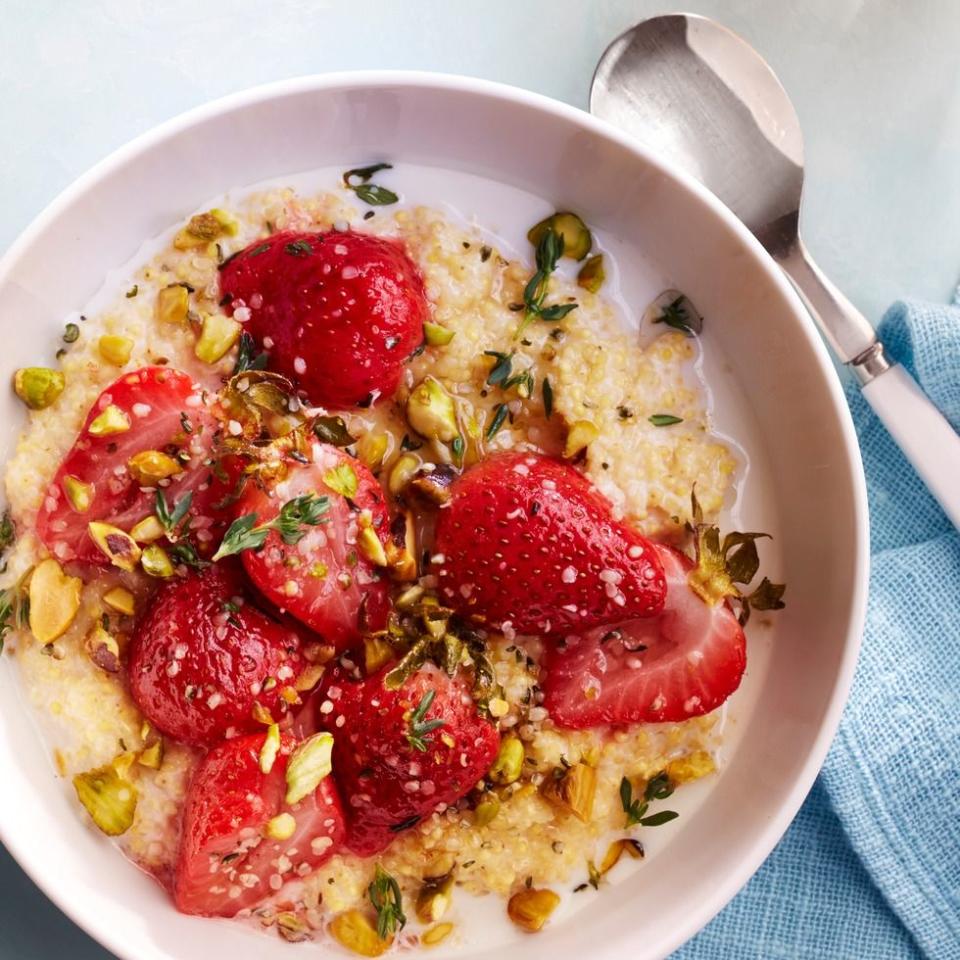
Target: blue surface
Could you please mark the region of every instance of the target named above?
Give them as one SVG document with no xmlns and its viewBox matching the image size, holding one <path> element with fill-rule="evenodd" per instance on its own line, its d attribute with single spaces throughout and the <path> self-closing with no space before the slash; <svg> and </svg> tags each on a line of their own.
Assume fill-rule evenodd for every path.
<svg viewBox="0 0 960 960">
<path fill-rule="evenodd" d="M 57 192 L 104 154 L 160 121 L 213 97 L 268 80 L 333 69 L 400 67 L 461 72 L 517 84 L 583 106 L 594 64 L 610 38 L 639 18 L 669 8 L 652 0 L 369 0 L 361 6 L 309 0 L 202 2 L 195 0 L 6 0 L 0 12 L 0 127 L 5 133 L 0 159 L 1 250 Z M 684 959 L 914 957 L 921 945 L 934 958 L 959 957 L 957 698 L 939 679 L 960 648 L 957 606 L 957 540 L 861 403 L 854 406 L 871 466 L 871 499 L 878 518 L 871 622 L 853 701 L 819 784 L 779 848 L 732 906 L 680 954 Z M 821 265 L 870 317 L 901 295 L 945 301 L 953 288 L 960 256 L 960 62 L 956 56 L 960 6 L 949 0 L 925 0 L 922 6 L 889 0 L 712 0 L 678 5 L 725 21 L 764 52 L 794 98 L 806 132 L 808 176 L 805 233 Z M 74 960 L 109 957 L 53 908 L 0 849 L 0 957 L 37 960 L 68 955 Z M 944 310 L 918 308 L 891 316 L 893 337 L 904 354 L 915 353 L 931 392 L 955 390 L 960 355 L 943 364 L 943 335 L 960 331 L 960 321 Z"/>
</svg>

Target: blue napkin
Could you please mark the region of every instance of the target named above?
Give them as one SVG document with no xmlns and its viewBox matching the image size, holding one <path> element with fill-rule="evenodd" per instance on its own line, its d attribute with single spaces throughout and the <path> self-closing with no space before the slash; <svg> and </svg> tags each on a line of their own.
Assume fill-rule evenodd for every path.
<svg viewBox="0 0 960 960">
<path fill-rule="evenodd" d="M 852 692 L 836 738 L 815 787 L 785 837 L 750 883 L 709 926 L 673 955 L 673 960 L 735 960 L 749 958 L 796 960 L 882 960 L 889 958 L 960 959 L 960 538 L 852 383 L 846 393 L 863 452 L 871 516 L 872 567 L 867 625 Z M 892 356 L 908 367 L 937 406 L 960 432 L 960 307 L 900 301 L 888 310 L 879 331 Z"/>
</svg>

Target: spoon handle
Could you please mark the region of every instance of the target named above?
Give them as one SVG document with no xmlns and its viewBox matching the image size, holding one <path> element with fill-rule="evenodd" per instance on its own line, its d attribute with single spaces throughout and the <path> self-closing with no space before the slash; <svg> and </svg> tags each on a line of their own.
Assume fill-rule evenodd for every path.
<svg viewBox="0 0 960 960">
<path fill-rule="evenodd" d="M 817 267 L 799 240 L 792 248 L 777 258 L 838 357 L 853 370 L 861 384 L 864 396 L 953 524 L 960 530 L 960 436 L 902 366 L 888 361 L 871 325 Z"/>
</svg>

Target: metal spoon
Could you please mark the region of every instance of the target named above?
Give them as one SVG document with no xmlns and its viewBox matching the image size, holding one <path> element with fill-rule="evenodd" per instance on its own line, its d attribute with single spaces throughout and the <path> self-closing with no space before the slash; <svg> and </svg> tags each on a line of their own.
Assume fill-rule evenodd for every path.
<svg viewBox="0 0 960 960">
<path fill-rule="evenodd" d="M 620 127 L 700 180 L 743 221 L 787 274 L 834 352 L 858 376 L 864 395 L 953 523 L 960 529 L 960 437 L 903 368 L 889 360 L 871 324 L 819 270 L 800 239 L 799 225 L 803 179 L 803 146 L 800 125 L 792 104 L 769 65 L 742 38 L 708 18 L 692 15 L 666 15 L 645 20 L 615 39 L 601 57 L 591 86 L 590 111 Z"/>
</svg>

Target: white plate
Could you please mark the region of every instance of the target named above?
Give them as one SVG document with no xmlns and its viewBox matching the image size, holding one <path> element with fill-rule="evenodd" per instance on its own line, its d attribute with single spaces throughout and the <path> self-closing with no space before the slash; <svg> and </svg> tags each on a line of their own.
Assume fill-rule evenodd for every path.
<svg viewBox="0 0 960 960">
<path fill-rule="evenodd" d="M 537 937 L 523 936 L 510 951 L 544 959 L 664 956 L 703 926 L 744 884 L 774 846 L 806 796 L 834 733 L 853 672 L 863 622 L 868 568 L 866 496 L 856 439 L 836 375 L 815 330 L 780 272 L 745 229 L 702 187 L 590 115 L 539 96 L 492 83 L 440 75 L 379 72 L 313 77 L 261 87 L 192 111 L 123 148 L 84 176 L 41 215 L 0 262 L 0 332 L 5 338 L 6 370 L 45 361 L 67 315 L 86 303 L 112 269 L 125 262 L 143 244 L 224 190 L 329 166 L 340 168 L 378 158 L 475 174 L 536 195 L 557 207 L 577 210 L 606 237 L 617 238 L 621 274 L 642 257 L 644 276 L 661 276 L 690 296 L 707 318 L 711 387 L 729 401 L 723 428 L 761 450 L 763 489 L 745 517 L 761 516 L 777 538 L 779 573 L 788 583 L 788 604 L 771 631 L 753 636 L 748 699 L 734 712 L 736 746 L 704 802 L 691 809 L 654 859 L 588 902 L 570 922 L 559 920 Z M 157 885 L 124 860 L 110 843 L 83 824 L 69 786 L 55 780 L 48 752 L 18 691 L 15 668 L 0 669 L 0 767 L 6 774 L 0 801 L 0 836 L 13 855 L 60 908 L 116 954 L 129 960 L 204 960 L 220 954 L 239 960 L 289 958 L 292 947 L 234 924 L 180 916 Z M 0 452 L 7 455 L 22 424 L 22 412 L 11 393 L 3 398 Z M 504 946 L 477 939 L 453 951 L 463 957 L 503 956 Z"/>
</svg>

